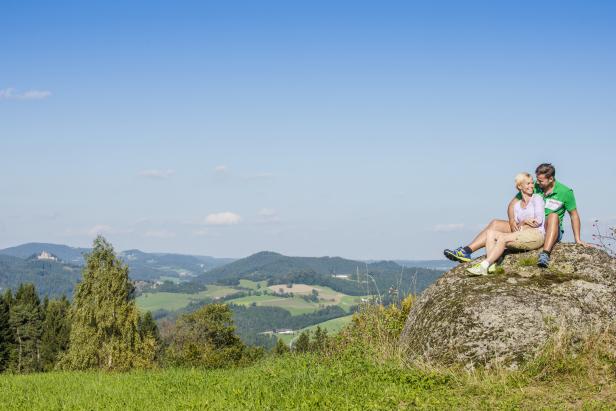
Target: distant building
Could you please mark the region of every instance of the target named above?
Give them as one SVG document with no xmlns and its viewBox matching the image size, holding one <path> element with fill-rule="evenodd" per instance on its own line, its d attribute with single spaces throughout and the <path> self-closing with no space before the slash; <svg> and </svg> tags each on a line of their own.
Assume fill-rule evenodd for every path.
<svg viewBox="0 0 616 411">
<path fill-rule="evenodd" d="M 332 277 L 342 279 L 348 279 L 351 277 L 347 274 L 335 274 L 333 275 L 332 276 Z"/>
<path fill-rule="evenodd" d="M 58 261 L 58 258 L 52 254 L 46 251 L 42 251 L 39 255 L 36 256 L 37 260 L 43 260 L 54 261 Z"/>
</svg>

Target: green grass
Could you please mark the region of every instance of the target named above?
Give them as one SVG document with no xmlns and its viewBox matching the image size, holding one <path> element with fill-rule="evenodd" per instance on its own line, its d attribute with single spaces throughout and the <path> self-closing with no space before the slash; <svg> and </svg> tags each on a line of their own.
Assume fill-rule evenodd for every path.
<svg viewBox="0 0 616 411">
<path fill-rule="evenodd" d="M 269 295 L 265 295 L 257 296 L 253 295 L 230 300 L 226 302 L 241 305 L 248 305 L 255 303 L 259 306 L 271 306 L 283 308 L 288 311 L 293 315 L 297 315 L 314 312 L 319 309 L 319 304 L 305 301 L 304 299 L 300 297 L 286 298 Z"/>
<path fill-rule="evenodd" d="M 256 282 L 251 280 L 245 279 L 240 279 L 239 282 L 239 286 L 245 288 L 251 289 L 253 290 L 266 289 L 267 287 L 267 281 L 262 281 Z M 258 286 L 259 284 L 260 288 Z"/>
<path fill-rule="evenodd" d="M 598 386 L 588 379 L 583 382 L 568 379 L 566 375 L 553 377 L 548 380 L 530 379 L 520 372 L 488 374 L 427 370 L 399 366 L 392 363 L 377 364 L 360 355 L 347 353 L 337 358 L 331 358 L 318 355 L 292 355 L 265 359 L 249 367 L 223 370 L 171 369 L 155 371 L 135 371 L 128 373 L 76 372 L 59 372 L 29 375 L 0 375 L 0 402 L 2 410 L 59 410 L 63 409 L 96 410 L 268 410 L 331 410 L 454 409 L 559 409 L 565 408 L 612 409 L 616 406 L 616 386 L 613 378 Z"/>
<path fill-rule="evenodd" d="M 214 285 L 207 285 L 207 290 L 197 293 L 192 294 L 186 293 L 169 293 L 165 292 L 155 293 L 146 293 L 136 298 L 136 303 L 140 310 L 147 311 L 155 311 L 160 309 L 164 309 L 170 311 L 174 311 L 185 307 L 193 301 L 198 301 L 208 297 L 213 299 L 219 297 L 231 294 L 238 291 L 234 288 Z"/>
</svg>

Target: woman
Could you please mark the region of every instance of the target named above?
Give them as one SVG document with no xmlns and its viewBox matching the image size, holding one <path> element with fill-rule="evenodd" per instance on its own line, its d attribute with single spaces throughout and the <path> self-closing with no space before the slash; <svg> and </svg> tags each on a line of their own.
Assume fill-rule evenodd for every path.
<svg viewBox="0 0 616 411">
<path fill-rule="evenodd" d="M 514 206 L 514 213 L 516 225 L 516 231 L 509 233 L 505 233 L 494 230 L 487 230 L 486 251 L 486 260 L 467 269 L 471 275 L 486 275 L 495 270 L 495 263 L 503 253 L 506 247 L 521 250 L 534 250 L 543 246 L 545 234 L 544 222 L 545 212 L 545 203 L 540 194 L 534 194 L 534 184 L 532 176 L 528 173 L 519 173 L 515 179 L 515 184 L 521 195 L 521 199 Z"/>
</svg>

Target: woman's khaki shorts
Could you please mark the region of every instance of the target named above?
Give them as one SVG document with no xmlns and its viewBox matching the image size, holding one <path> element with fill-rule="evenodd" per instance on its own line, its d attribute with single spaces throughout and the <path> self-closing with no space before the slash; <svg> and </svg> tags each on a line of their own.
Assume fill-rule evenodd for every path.
<svg viewBox="0 0 616 411">
<path fill-rule="evenodd" d="M 544 242 L 544 235 L 539 229 L 529 228 L 516 232 L 516 237 L 514 241 L 507 243 L 507 248 L 510 248 L 520 250 L 532 250 L 537 249 L 543 246 Z"/>
</svg>

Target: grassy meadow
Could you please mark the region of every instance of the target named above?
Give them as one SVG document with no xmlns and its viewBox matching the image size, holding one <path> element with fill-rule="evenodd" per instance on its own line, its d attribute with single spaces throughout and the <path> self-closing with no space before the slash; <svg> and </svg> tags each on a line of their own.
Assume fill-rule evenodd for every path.
<svg viewBox="0 0 616 411">
<path fill-rule="evenodd" d="M 295 354 L 265 359 L 249 367 L 217 370 L 187 369 L 172 369 L 118 373 L 86 372 L 57 372 L 27 375 L 0 375 L 0 403 L 5 410 L 60 410 L 64 409 L 155 410 L 185 409 L 198 410 L 292 409 L 297 410 L 328 409 L 350 410 L 435 409 L 608 409 L 616 408 L 616 378 L 606 379 L 610 370 L 588 374 L 568 369 L 558 369 L 554 375 L 526 371 L 483 373 L 446 370 L 431 370 L 424 367 L 408 367 L 395 362 L 377 363 L 360 354 L 349 352 L 336 358 L 312 354 Z"/>
<path fill-rule="evenodd" d="M 136 303 L 140 310 L 145 311 L 155 311 L 161 309 L 172 311 L 178 310 L 185 307 L 194 301 L 198 301 L 207 298 L 213 298 L 222 297 L 238 291 L 234 288 L 214 285 L 207 285 L 207 290 L 196 293 L 171 293 L 167 292 L 145 293 L 136 298 Z"/>
</svg>

